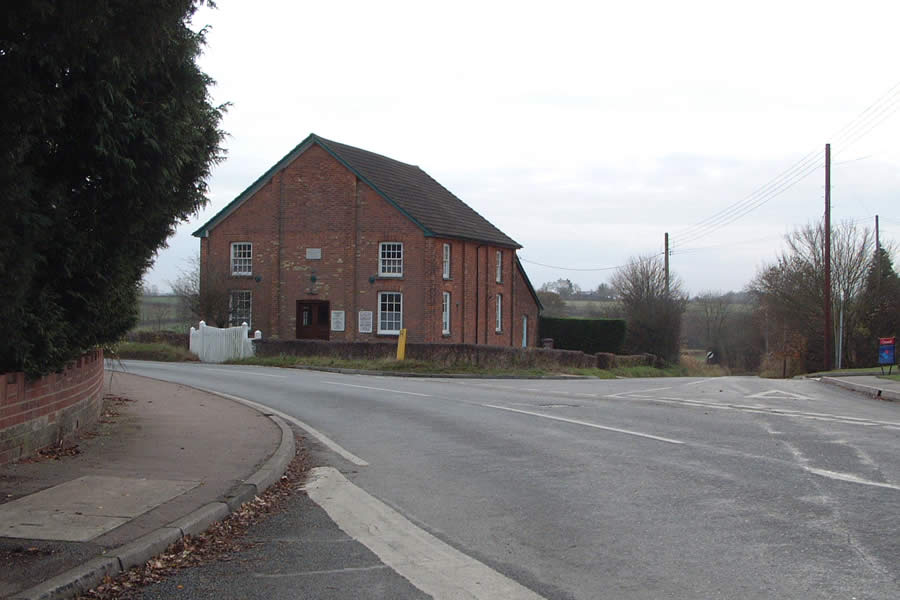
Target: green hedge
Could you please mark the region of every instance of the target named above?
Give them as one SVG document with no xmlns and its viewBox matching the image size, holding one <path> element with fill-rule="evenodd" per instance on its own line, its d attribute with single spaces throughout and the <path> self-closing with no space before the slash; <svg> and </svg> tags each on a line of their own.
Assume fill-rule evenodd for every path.
<svg viewBox="0 0 900 600">
<path fill-rule="evenodd" d="M 594 354 L 598 352 L 619 353 L 624 343 L 626 331 L 626 321 L 619 319 L 554 318 L 541 316 L 540 321 L 540 337 L 554 339 L 554 348 L 570 350 L 579 350 L 588 354 Z"/>
</svg>

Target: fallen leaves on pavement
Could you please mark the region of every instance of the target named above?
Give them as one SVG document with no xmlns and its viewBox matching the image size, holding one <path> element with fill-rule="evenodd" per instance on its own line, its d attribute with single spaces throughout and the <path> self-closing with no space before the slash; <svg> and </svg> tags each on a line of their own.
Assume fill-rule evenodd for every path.
<svg viewBox="0 0 900 600">
<path fill-rule="evenodd" d="M 232 554 L 253 546 L 245 537 L 250 528 L 268 516 L 281 510 L 286 501 L 295 493 L 309 468 L 308 459 L 302 448 L 302 438 L 298 437 L 296 454 L 280 481 L 269 487 L 264 493 L 245 503 L 236 511 L 221 521 L 214 523 L 202 534 L 185 536 L 168 547 L 166 551 L 146 562 L 143 566 L 133 568 L 114 577 L 107 576 L 100 585 L 77 598 L 82 599 L 109 600 L 131 597 L 138 588 L 158 582 L 182 569 L 193 567 L 217 560 L 230 560 Z"/>
</svg>

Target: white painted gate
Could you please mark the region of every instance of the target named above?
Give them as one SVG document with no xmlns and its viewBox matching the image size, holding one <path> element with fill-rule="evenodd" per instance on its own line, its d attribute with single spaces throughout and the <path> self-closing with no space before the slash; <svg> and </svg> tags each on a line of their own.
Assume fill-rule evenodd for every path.
<svg viewBox="0 0 900 600">
<path fill-rule="evenodd" d="M 198 355 L 202 362 L 220 363 L 228 360 L 253 356 L 254 350 L 252 342 L 248 335 L 249 327 L 245 321 L 240 327 L 218 328 L 206 325 L 205 321 L 200 321 L 198 330 L 191 326 L 189 346 L 190 351 Z M 258 329 L 254 334 L 254 339 L 262 339 L 262 334 Z"/>
</svg>

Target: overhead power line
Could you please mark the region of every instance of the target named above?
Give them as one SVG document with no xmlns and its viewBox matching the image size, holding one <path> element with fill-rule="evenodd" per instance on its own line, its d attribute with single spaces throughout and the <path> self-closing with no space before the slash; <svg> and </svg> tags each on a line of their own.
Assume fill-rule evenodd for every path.
<svg viewBox="0 0 900 600">
<path fill-rule="evenodd" d="M 784 238 L 787 234 L 774 234 L 767 236 L 737 241 L 731 241 L 719 244 L 714 244 L 696 247 L 682 248 L 671 252 L 672 255 L 680 255 L 697 253 L 705 251 L 740 245 L 749 244 L 778 239 Z M 845 220 L 841 222 L 842 224 L 855 225 L 872 220 L 874 215 L 855 218 L 849 221 Z M 794 224 L 790 226 L 795 228 L 801 225 Z"/>
<path fill-rule="evenodd" d="M 682 230 L 673 237 L 672 248 L 700 239 L 739 219 L 792 187 L 823 166 L 823 160 L 820 149 L 816 149 L 803 157 L 777 176 L 741 200 L 736 202 Z M 843 152 L 893 115 L 900 107 L 900 81 L 851 121 L 832 136 L 833 140 L 840 145 Z"/>
<path fill-rule="evenodd" d="M 626 264 L 613 266 L 592 268 L 588 268 L 566 267 L 546 264 L 526 259 L 526 258 L 519 256 L 519 260 L 531 264 L 548 268 L 567 271 L 594 272 L 614 270 L 627 266 Z M 638 260 L 645 260 L 645 259 L 663 255 L 663 252 L 658 252 L 647 257 L 638 257 Z"/>
</svg>

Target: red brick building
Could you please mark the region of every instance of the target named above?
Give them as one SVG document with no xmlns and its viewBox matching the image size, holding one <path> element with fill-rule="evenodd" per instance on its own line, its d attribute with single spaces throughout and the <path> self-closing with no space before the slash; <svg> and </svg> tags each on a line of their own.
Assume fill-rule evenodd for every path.
<svg viewBox="0 0 900 600">
<path fill-rule="evenodd" d="M 411 342 L 445 342 L 535 347 L 540 303 L 515 253 L 520 246 L 419 168 L 373 153 L 311 135 L 273 166 L 226 207 L 193 234 L 201 239 L 201 286 L 213 278 L 224 279 L 231 298 L 231 321 L 235 324 L 245 321 L 268 337 L 284 339 L 301 338 L 364 341 L 396 335 L 405 327 Z"/>
</svg>

